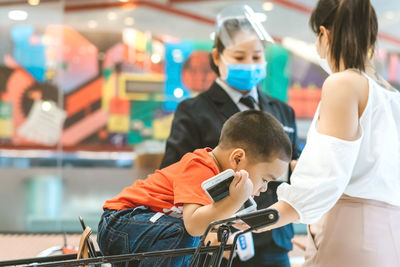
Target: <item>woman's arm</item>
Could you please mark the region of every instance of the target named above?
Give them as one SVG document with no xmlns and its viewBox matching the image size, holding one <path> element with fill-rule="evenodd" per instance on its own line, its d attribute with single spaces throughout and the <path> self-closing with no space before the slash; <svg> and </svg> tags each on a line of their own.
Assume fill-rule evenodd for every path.
<svg viewBox="0 0 400 267">
<path fill-rule="evenodd" d="M 351 175 L 358 153 L 360 139 L 359 119 L 366 106 L 368 98 L 368 80 L 356 72 L 347 71 L 332 75 L 324 82 L 319 117 L 316 126 L 317 133 L 311 136 L 299 160 L 291 179 L 292 185 L 282 184 L 278 189 L 278 202 L 270 207 L 277 209 L 280 214 L 280 218 L 277 224 L 273 225 L 271 229 L 285 225 L 292 222 L 300 221 L 304 223 L 311 223 L 317 220 L 332 207 L 343 193 Z"/>
</svg>

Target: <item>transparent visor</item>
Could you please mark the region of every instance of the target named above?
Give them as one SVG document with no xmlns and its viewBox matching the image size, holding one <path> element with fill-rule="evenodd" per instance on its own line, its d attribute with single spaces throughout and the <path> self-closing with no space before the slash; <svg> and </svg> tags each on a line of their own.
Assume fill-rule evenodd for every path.
<svg viewBox="0 0 400 267">
<path fill-rule="evenodd" d="M 263 26 L 259 16 L 254 12 L 252 8 L 247 5 L 235 5 L 224 8 L 217 16 L 216 38 L 219 38 L 223 45 L 227 48 L 235 46 L 247 41 L 258 40 L 268 43 L 274 43 L 274 41 Z"/>
</svg>

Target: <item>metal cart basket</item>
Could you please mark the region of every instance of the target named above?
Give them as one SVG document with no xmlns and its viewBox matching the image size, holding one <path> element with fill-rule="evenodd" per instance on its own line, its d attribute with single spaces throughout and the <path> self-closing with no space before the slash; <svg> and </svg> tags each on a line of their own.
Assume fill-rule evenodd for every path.
<svg viewBox="0 0 400 267">
<path fill-rule="evenodd" d="M 250 213 L 238 216 L 234 216 L 227 219 L 212 222 L 201 237 L 198 246 L 194 248 L 177 249 L 118 255 L 107 256 L 103 256 L 100 252 L 95 250 L 95 246 L 90 238 L 91 229 L 85 225 L 81 217 L 80 220 L 84 232 L 81 239 L 80 248 L 86 246 L 87 255 L 82 255 L 82 253 L 53 256 L 1 261 L 0 266 L 101 266 L 104 264 L 117 264 L 120 266 L 127 266 L 130 261 L 138 261 L 149 258 L 166 257 L 186 257 L 191 256 L 189 267 L 200 267 L 221 266 L 224 251 L 229 251 L 229 258 L 224 266 L 231 266 L 238 238 L 245 233 L 260 229 L 276 223 L 279 218 L 279 213 L 273 209 L 262 209 Z M 228 244 L 228 239 L 231 233 L 230 226 L 239 220 L 245 222 L 249 227 L 248 229 L 239 231 L 234 238 L 232 244 Z M 217 246 L 210 246 L 210 244 L 205 244 L 206 237 L 209 232 L 217 232 L 218 240 L 221 243 Z"/>
</svg>

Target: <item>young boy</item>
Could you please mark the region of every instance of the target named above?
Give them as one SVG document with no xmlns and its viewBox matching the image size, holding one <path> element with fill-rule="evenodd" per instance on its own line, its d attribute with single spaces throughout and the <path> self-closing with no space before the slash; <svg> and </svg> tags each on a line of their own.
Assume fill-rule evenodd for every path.
<svg viewBox="0 0 400 267">
<path fill-rule="evenodd" d="M 267 182 L 276 179 L 284 173 L 291 158 L 291 145 L 289 139 L 278 121 L 270 115 L 261 111 L 250 110 L 237 113 L 226 121 L 222 129 L 219 144 L 213 150 L 209 148 L 198 149 L 191 153 L 184 155 L 180 161 L 148 176 L 146 180 L 139 180 L 112 199 L 106 201 L 103 207 L 104 212 L 99 224 L 98 243 L 103 254 L 110 255 L 154 251 L 181 248 L 196 247 L 200 237 L 212 221 L 228 218 L 236 212 L 250 196 L 258 195 L 266 190 Z M 236 173 L 229 189 L 230 194 L 220 201 L 213 203 L 201 187 L 201 183 L 227 169 L 233 169 Z M 165 257 L 142 260 L 139 266 L 185 266 L 189 263 L 190 257 Z M 130 266 L 137 266 L 139 262 L 130 262 Z"/>
</svg>

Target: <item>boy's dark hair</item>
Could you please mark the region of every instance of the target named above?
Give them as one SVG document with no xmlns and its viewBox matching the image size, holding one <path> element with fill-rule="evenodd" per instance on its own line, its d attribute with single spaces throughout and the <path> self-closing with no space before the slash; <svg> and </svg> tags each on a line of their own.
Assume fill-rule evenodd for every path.
<svg viewBox="0 0 400 267">
<path fill-rule="evenodd" d="M 252 162 L 268 161 L 274 157 L 276 157 L 284 161 L 290 161 L 292 153 L 292 149 L 290 141 L 281 124 L 271 115 L 262 111 L 254 110 L 249 110 L 237 113 L 228 119 L 223 126 L 218 146 L 219 146 L 223 149 L 235 148 L 235 147 L 244 149 Z"/>
<path fill-rule="evenodd" d="M 365 62 L 368 56 L 373 55 L 378 31 L 378 24 L 375 11 L 369 0 L 320 0 L 311 15 L 309 22 L 310 26 L 314 33 L 320 36 L 320 26 L 323 26 L 331 31 L 331 36 L 330 54 L 335 63 L 335 67 L 338 71 L 342 59 L 346 69 L 350 68 L 354 68 L 365 71 Z"/>
</svg>

